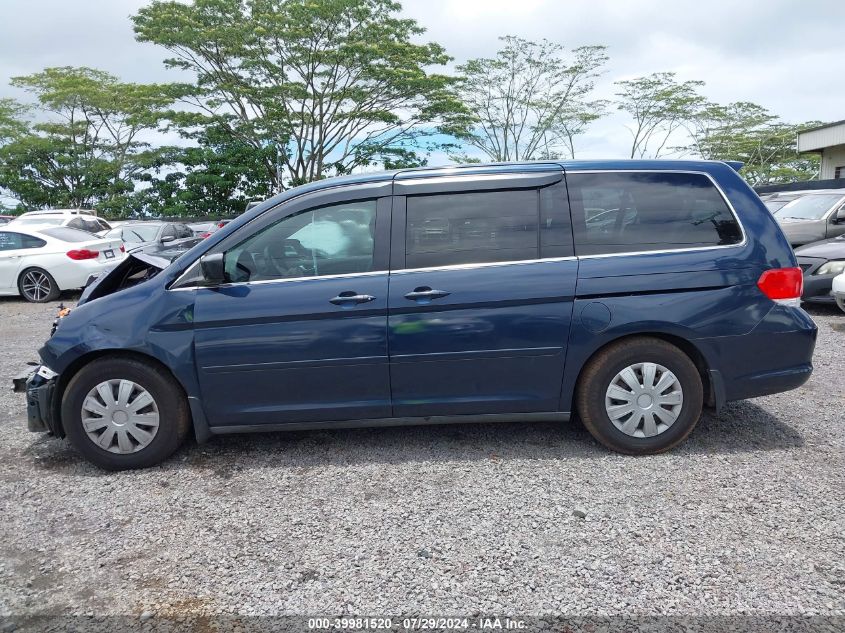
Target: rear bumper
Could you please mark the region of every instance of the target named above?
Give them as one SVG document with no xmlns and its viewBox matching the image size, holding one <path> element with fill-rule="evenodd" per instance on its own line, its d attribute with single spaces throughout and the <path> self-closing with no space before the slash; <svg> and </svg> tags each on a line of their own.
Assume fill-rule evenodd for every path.
<svg viewBox="0 0 845 633">
<path fill-rule="evenodd" d="M 53 373 L 48 370 L 44 371 L 40 366 L 13 378 L 13 389 L 17 392 L 22 392 L 26 393 L 27 415 L 27 427 L 30 432 L 46 432 L 58 435 L 62 435 L 56 422 L 54 414 L 54 396 L 57 376 L 46 377 Z"/>
<path fill-rule="evenodd" d="M 835 275 L 808 275 L 804 277 L 804 290 L 802 296 L 802 301 L 821 302 L 830 302 L 833 300 L 831 294 L 832 283 Z"/>
<path fill-rule="evenodd" d="M 818 330 L 813 321 L 802 309 L 776 305 L 749 334 L 698 340 L 712 369 L 717 371 L 722 385 L 716 390 L 717 408 L 724 402 L 768 395 L 798 388 L 808 380 L 813 371 L 812 360 Z"/>
</svg>

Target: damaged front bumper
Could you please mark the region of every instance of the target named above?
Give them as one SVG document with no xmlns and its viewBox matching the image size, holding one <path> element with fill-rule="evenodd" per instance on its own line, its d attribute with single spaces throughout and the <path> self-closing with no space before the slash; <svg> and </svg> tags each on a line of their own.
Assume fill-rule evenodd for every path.
<svg viewBox="0 0 845 633">
<path fill-rule="evenodd" d="M 31 367 L 26 371 L 13 378 L 13 391 L 26 393 L 27 411 L 27 426 L 29 431 L 36 432 L 46 432 L 58 435 L 56 422 L 54 418 L 54 404 L 53 400 L 58 374 L 43 365 Z"/>
</svg>

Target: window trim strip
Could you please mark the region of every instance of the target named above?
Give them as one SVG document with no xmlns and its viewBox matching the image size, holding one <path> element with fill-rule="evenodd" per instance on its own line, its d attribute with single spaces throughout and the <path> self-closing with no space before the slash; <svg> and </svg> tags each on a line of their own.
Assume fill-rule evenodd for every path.
<svg viewBox="0 0 845 633">
<path fill-rule="evenodd" d="M 744 248 L 748 243 L 747 233 L 738 213 L 720 185 L 708 172 L 692 170 L 642 169 L 591 169 L 567 171 L 566 176 L 577 174 L 618 173 L 673 173 L 702 175 L 708 178 L 723 200 L 739 226 L 743 238 L 741 242 L 734 244 L 637 251 L 560 257 L 473 263 L 414 268 L 404 268 L 393 270 L 383 270 L 333 275 L 301 277 L 294 278 L 225 283 L 215 286 L 200 286 L 170 287 L 169 291 L 196 290 L 202 288 L 218 288 L 275 283 L 300 282 L 311 280 L 352 278 L 384 274 L 395 275 L 429 271 L 434 272 L 439 271 L 466 270 L 491 267 L 534 264 L 538 263 L 596 259 L 618 257 L 718 250 L 732 248 Z M 393 200 L 405 196 L 393 196 Z M 194 266 L 190 265 L 185 272 Z"/>
</svg>

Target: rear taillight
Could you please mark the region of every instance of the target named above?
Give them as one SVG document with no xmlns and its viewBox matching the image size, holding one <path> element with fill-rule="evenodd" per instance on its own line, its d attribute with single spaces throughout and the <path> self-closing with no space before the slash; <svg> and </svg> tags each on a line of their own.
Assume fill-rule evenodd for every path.
<svg viewBox="0 0 845 633">
<path fill-rule="evenodd" d="M 77 250 L 71 250 L 66 253 L 68 257 L 74 260 L 79 260 L 96 259 L 99 255 L 98 251 L 95 251 L 87 249 L 79 249 Z"/>
<path fill-rule="evenodd" d="M 125 245 L 122 244 L 119 248 L 120 252 L 124 252 L 125 254 Z"/>
<path fill-rule="evenodd" d="M 211 236 L 212 233 L 210 232 L 206 232 L 200 235 L 202 236 L 199 236 L 203 239 L 205 239 Z"/>
<path fill-rule="evenodd" d="M 221 221 L 217 224 L 218 228 L 223 228 L 225 225 L 225 223 Z"/>
<path fill-rule="evenodd" d="M 758 288 L 770 299 L 776 302 L 800 307 L 800 299 L 803 292 L 803 274 L 801 268 L 795 268 L 768 269 L 762 274 L 757 283 Z"/>
</svg>

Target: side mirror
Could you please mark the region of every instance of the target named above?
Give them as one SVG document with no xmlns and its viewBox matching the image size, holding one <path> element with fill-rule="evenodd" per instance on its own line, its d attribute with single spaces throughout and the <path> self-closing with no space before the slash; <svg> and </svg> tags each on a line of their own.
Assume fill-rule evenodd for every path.
<svg viewBox="0 0 845 633">
<path fill-rule="evenodd" d="M 161 243 L 167 243 L 175 241 L 176 237 L 172 235 L 161 236 L 163 237 L 160 240 Z"/>
<path fill-rule="evenodd" d="M 838 210 L 834 215 L 832 220 L 834 224 L 840 224 L 845 223 L 845 206 L 841 206 Z"/>
<path fill-rule="evenodd" d="M 225 266 L 224 261 L 225 253 L 213 253 L 201 257 L 200 264 L 204 279 L 210 284 L 221 284 L 226 282 Z"/>
</svg>

